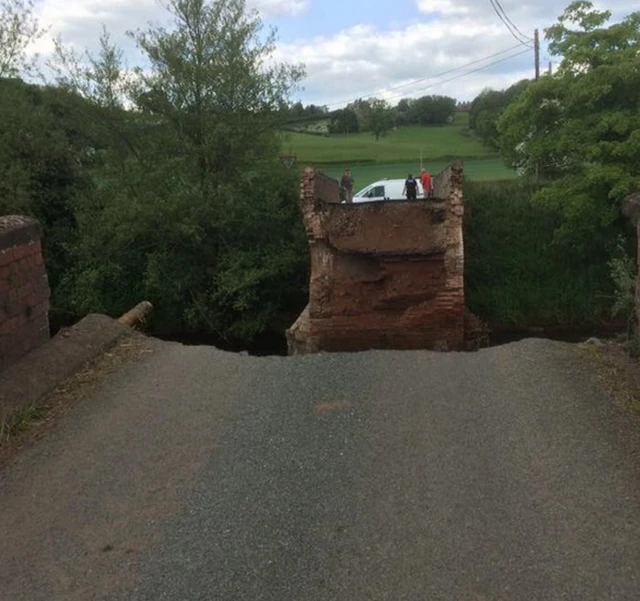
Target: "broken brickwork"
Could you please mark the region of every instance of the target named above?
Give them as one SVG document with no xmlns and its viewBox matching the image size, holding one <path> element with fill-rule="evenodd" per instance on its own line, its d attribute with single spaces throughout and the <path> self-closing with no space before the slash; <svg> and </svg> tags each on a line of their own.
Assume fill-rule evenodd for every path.
<svg viewBox="0 0 640 601">
<path fill-rule="evenodd" d="M 392 201 L 340 204 L 338 182 L 311 168 L 305 170 L 301 183 L 301 210 L 310 245 L 311 267 L 309 303 L 297 321 L 287 332 L 289 354 L 321 352 L 360 351 L 370 349 L 413 349 L 462 350 L 464 346 L 464 281 L 462 163 L 456 163 L 434 178 L 434 199 L 413 201 Z"/>
</svg>

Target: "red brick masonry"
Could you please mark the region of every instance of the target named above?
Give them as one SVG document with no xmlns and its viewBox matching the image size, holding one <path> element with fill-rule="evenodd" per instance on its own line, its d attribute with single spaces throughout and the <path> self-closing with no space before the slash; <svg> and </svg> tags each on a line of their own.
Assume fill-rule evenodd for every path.
<svg viewBox="0 0 640 601">
<path fill-rule="evenodd" d="M 358 351 L 370 349 L 415 349 L 460 350 L 464 349 L 464 286 L 462 176 L 462 164 L 458 163 L 439 174 L 434 181 L 435 198 L 426 201 L 406 202 L 392 201 L 346 204 L 338 204 L 338 183 L 313 169 L 305 170 L 301 184 L 301 208 L 311 250 L 311 273 L 309 305 L 287 333 L 290 355 L 323 351 Z"/>
<path fill-rule="evenodd" d="M 50 292 L 41 249 L 41 229 L 38 222 L 30 218 L 19 216 L 1 216 L 0 221 L 0 371 L 47 340 L 49 336 L 49 322 L 48 317 Z"/>
</svg>

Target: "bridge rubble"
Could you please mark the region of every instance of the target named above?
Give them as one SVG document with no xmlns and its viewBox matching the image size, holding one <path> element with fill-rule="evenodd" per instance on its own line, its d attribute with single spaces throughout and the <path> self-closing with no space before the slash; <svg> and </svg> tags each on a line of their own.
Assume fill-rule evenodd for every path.
<svg viewBox="0 0 640 601">
<path fill-rule="evenodd" d="M 463 165 L 458 161 L 434 178 L 434 198 L 409 202 L 389 201 L 340 204 L 338 183 L 315 169 L 307 168 L 302 176 L 300 206 L 310 246 L 311 260 L 309 304 L 287 333 L 288 350 L 290 355 L 320 352 L 362 351 L 370 349 L 427 349 L 443 351 L 463 350 L 465 346 L 465 314 L 463 224 Z"/>
</svg>

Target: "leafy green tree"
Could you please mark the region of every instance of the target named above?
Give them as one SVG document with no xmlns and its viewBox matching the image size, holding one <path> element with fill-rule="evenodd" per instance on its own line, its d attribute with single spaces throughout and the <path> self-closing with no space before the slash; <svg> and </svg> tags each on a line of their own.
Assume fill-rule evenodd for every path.
<svg viewBox="0 0 640 601">
<path fill-rule="evenodd" d="M 112 41 L 107 29 L 104 25 L 99 40 L 99 53 L 95 55 L 87 51 L 79 55 L 73 47 L 65 46 L 60 36 L 54 40 L 55 56 L 47 63 L 55 75 L 56 82 L 61 88 L 70 89 L 90 102 L 104 108 L 111 109 L 122 108 L 127 95 L 127 86 L 125 73 L 126 67 L 123 62 L 123 53 Z"/>
<path fill-rule="evenodd" d="M 410 120 L 412 99 L 406 98 L 400 100 L 394 109 L 394 119 L 395 125 L 399 127 L 410 124 Z"/>
<path fill-rule="evenodd" d="M 379 99 L 372 99 L 370 102 L 370 128 L 372 133 L 377 141 L 382 136 L 386 135 L 393 125 L 393 114 L 390 107 L 386 101 Z"/>
<path fill-rule="evenodd" d="M 509 104 L 513 102 L 527 87 L 529 80 L 523 80 L 501 91 L 487 89 L 483 90 L 471 103 L 469 118 L 469 125 L 475 135 L 479 137 L 483 143 L 494 149 L 500 149 L 500 142 L 498 130 L 498 120 Z"/>
<path fill-rule="evenodd" d="M 410 123 L 420 125 L 440 125 L 445 124 L 454 117 L 456 110 L 456 102 L 453 98 L 442 96 L 424 96 L 413 101 L 410 106 L 409 117 Z"/>
<path fill-rule="evenodd" d="M 35 57 L 28 57 L 26 51 L 30 44 L 42 36 L 44 32 L 40 27 L 34 12 L 34 0 L 0 0 L 0 78 L 13 78 L 25 73 L 32 73 L 35 68 Z"/>
<path fill-rule="evenodd" d="M 613 244 L 620 226 L 619 202 L 629 193 L 640 188 L 640 62 L 640 12 L 632 13 L 618 23 L 607 25 L 611 15 L 609 11 L 597 11 L 590 2 L 578 1 L 569 5 L 556 24 L 546 30 L 550 53 L 563 58 L 560 67 L 552 77 L 543 77 L 529 85 L 516 101 L 507 108 L 499 122 L 502 152 L 507 159 L 527 174 L 537 173 L 554 181 L 535 195 L 534 200 L 563 214 L 563 220 L 556 232 L 556 241 L 597 254 Z"/>
<path fill-rule="evenodd" d="M 357 116 L 354 110 L 346 108 L 334 112 L 329 127 L 330 133 L 359 133 L 359 125 Z"/>
<path fill-rule="evenodd" d="M 258 14 L 247 11 L 243 0 L 171 0 L 168 6 L 174 22 L 168 30 L 157 26 L 134 34 L 150 68 L 136 70 L 135 84 L 125 90 L 137 108 L 113 123 L 127 143 L 95 174 L 101 181 L 95 196 L 84 206 L 79 218 L 82 234 L 73 271 L 67 280 L 75 312 L 97 311 L 118 314 L 145 297 L 156 305 L 153 322 L 155 332 L 172 333 L 190 331 L 212 333 L 235 340 L 249 340 L 261 331 L 282 326 L 283 315 L 294 314 L 304 302 L 308 259 L 306 240 L 298 212 L 296 175 L 277 160 L 279 145 L 276 128 L 288 106 L 288 96 L 302 75 L 301 67 L 271 63 L 275 34 L 264 35 Z M 110 81 L 106 64 L 116 57 L 107 44 L 97 61 L 89 64 L 91 82 Z M 96 105 L 116 117 L 121 109 L 99 100 L 109 98 L 95 85 L 88 87 Z"/>
<path fill-rule="evenodd" d="M 356 115 L 357 118 L 359 131 L 363 132 L 371 130 L 371 105 L 369 100 L 363 99 L 359 99 L 347 105 L 346 109 L 353 111 Z"/>
<path fill-rule="evenodd" d="M 275 35 L 273 31 L 263 39 L 261 21 L 256 12 L 247 12 L 244 0 L 169 0 L 168 7 L 174 22 L 174 29 L 152 28 L 132 34 L 145 54 L 151 66 L 150 73 L 138 68 L 142 89 L 156 100 L 152 106 L 143 107 L 166 119 L 189 150 L 190 157 L 184 168 L 197 174 L 203 193 L 212 185 L 235 178 L 238 169 L 248 166 L 263 153 L 274 152 L 273 139 L 273 129 L 279 118 L 278 111 L 286 107 L 289 94 L 304 73 L 301 68 L 286 64 L 267 64 L 266 60 L 274 51 Z"/>
</svg>

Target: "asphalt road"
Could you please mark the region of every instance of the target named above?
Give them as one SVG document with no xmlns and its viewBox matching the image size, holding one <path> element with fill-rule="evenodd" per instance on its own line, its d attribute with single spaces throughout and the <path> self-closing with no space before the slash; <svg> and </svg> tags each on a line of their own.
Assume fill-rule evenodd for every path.
<svg viewBox="0 0 640 601">
<path fill-rule="evenodd" d="M 0 601 L 335 601 L 595 601 L 640 599 L 640 442 L 599 384 L 584 351 L 570 345 L 535 339 L 469 354 L 377 352 L 285 358 L 246 358 L 211 349 L 153 342 L 154 353 L 110 377 L 98 392 L 68 413 L 48 436 L 23 452 L 0 474 Z"/>
</svg>

